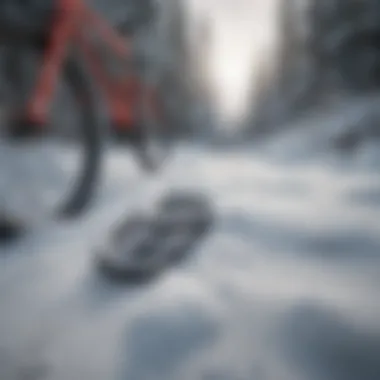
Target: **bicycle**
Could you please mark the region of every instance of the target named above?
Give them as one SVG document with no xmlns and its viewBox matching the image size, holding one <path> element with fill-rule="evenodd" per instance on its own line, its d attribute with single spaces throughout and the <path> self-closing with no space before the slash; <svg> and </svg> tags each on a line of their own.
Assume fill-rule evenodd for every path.
<svg viewBox="0 0 380 380">
<path fill-rule="evenodd" d="M 150 171 L 157 169 L 169 147 L 170 140 L 165 115 L 165 108 L 159 84 L 149 83 L 146 68 L 134 55 L 130 31 L 125 35 L 125 24 L 115 28 L 82 0 L 53 0 L 50 7 L 37 17 L 27 16 L 28 22 L 38 24 L 22 28 L 14 23 L 10 25 L 0 27 L 2 40 L 10 51 L 4 60 L 4 67 L 13 95 L 7 94 L 2 103 L 3 115 L 2 134 L 5 135 L 8 149 L 21 147 L 14 156 L 24 155 L 28 164 L 32 159 L 31 148 L 43 137 L 49 136 L 49 118 L 60 79 L 63 75 L 71 92 L 70 101 L 58 103 L 62 109 L 67 102 L 80 109 L 83 120 L 79 120 L 80 128 L 73 128 L 74 122 L 66 122 L 68 133 L 59 142 L 68 141 L 68 150 L 76 148 L 78 154 L 78 140 L 84 157 L 77 176 L 71 174 L 66 176 L 69 181 L 67 194 L 57 196 L 54 201 L 49 198 L 49 214 L 69 216 L 77 216 L 87 208 L 94 194 L 98 182 L 102 158 L 102 146 L 108 130 L 128 141 L 143 168 Z M 23 76 L 23 71 L 19 66 L 24 62 L 20 54 L 21 48 L 32 49 L 37 52 L 37 59 L 42 54 L 42 65 L 37 69 L 37 75 L 31 75 L 35 82 L 31 84 Z M 116 58 L 117 63 L 122 67 L 121 75 L 112 76 L 93 37 L 94 31 L 103 41 L 103 48 L 108 49 L 107 58 Z M 49 144 L 48 154 L 41 160 L 46 164 L 51 161 L 66 162 L 71 153 L 66 152 L 66 158 L 54 158 L 54 149 Z M 74 116 L 72 112 L 59 112 L 57 124 L 65 117 Z M 81 133 L 81 141 L 72 137 L 73 133 L 79 129 Z M 63 187 L 55 172 L 55 189 Z M 23 166 L 23 175 L 28 175 L 32 169 Z M 47 22 L 50 26 L 48 33 L 41 25 Z M 104 128 L 110 120 L 110 128 Z M 110 115 L 107 119 L 105 107 Z"/>
</svg>

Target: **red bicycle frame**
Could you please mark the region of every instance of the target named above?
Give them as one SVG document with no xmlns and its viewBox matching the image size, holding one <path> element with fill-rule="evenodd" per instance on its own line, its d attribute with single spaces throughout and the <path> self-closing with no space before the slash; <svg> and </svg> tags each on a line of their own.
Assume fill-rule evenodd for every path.
<svg viewBox="0 0 380 380">
<path fill-rule="evenodd" d="M 52 29 L 50 33 L 41 68 L 32 97 L 27 105 L 26 116 L 28 122 L 39 125 L 45 125 L 47 121 L 53 96 L 62 67 L 70 44 L 78 45 L 92 75 L 105 95 L 112 123 L 117 128 L 124 129 L 133 127 L 135 120 L 135 107 L 142 87 L 141 80 L 136 76 L 130 75 L 115 80 L 108 75 L 91 41 L 86 37 L 86 33 L 95 31 L 118 58 L 127 64 L 131 62 L 132 55 L 131 46 L 100 16 L 86 5 L 83 0 L 56 0 L 56 6 Z"/>
</svg>

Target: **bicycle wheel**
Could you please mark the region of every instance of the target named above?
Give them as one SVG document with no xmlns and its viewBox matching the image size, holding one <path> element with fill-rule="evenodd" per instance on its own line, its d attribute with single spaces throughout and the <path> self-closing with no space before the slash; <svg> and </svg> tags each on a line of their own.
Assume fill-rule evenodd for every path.
<svg viewBox="0 0 380 380">
<path fill-rule="evenodd" d="M 1 186 L 0 191 L 0 214 L 11 215 L 25 223 L 31 222 L 53 216 L 75 217 L 86 209 L 95 191 L 100 169 L 101 157 L 103 116 L 99 107 L 97 96 L 83 62 L 78 54 L 71 54 L 64 68 L 62 80 L 59 84 L 52 108 L 49 125 L 35 128 L 40 129 L 38 134 L 31 133 L 26 136 L 19 133 L 18 126 L 38 73 L 40 53 L 29 47 L 19 46 L 10 48 L 6 46 L 1 57 L 3 58 L 2 72 L 6 85 L 2 87 L 0 128 L 2 132 L 0 148 L 0 154 L 6 155 L 6 160 L 0 159 Z"/>
<path fill-rule="evenodd" d="M 134 149 L 135 156 L 142 168 L 150 172 L 157 171 L 163 166 L 171 151 L 173 138 L 170 132 L 170 123 L 168 115 L 168 109 L 166 105 L 164 92 L 157 76 L 147 74 L 140 76 L 141 81 L 136 109 L 137 116 L 136 135 L 132 145 Z"/>
</svg>

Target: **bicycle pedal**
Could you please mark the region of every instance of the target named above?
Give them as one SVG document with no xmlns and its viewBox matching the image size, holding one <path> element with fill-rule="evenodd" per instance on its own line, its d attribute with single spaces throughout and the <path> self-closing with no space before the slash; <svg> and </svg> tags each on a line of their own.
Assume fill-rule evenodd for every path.
<svg viewBox="0 0 380 380">
<path fill-rule="evenodd" d="M 19 121 L 14 122 L 11 126 L 8 131 L 8 137 L 13 140 L 27 140 L 33 138 L 39 137 L 44 134 L 43 133 L 43 128 L 41 128 L 37 125 L 23 120 L 19 120 Z"/>
<path fill-rule="evenodd" d="M 0 244 L 6 244 L 11 242 L 15 240 L 21 236 L 24 231 L 24 227 L 19 223 L 6 217 L 0 217 Z"/>
<path fill-rule="evenodd" d="M 130 143 L 132 145 L 136 145 L 141 142 L 141 138 L 142 138 L 141 134 L 137 128 L 121 128 L 118 127 L 114 128 L 114 135 L 115 137 L 118 141 Z"/>
</svg>

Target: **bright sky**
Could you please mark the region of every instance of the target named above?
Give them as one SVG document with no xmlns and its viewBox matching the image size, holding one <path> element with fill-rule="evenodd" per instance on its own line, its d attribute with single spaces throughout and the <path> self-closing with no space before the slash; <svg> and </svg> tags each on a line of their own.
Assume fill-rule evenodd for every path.
<svg viewBox="0 0 380 380">
<path fill-rule="evenodd" d="M 278 8 L 279 0 L 187 0 L 191 16 L 195 22 L 207 18 L 210 23 L 207 51 L 206 64 L 207 79 L 214 102 L 220 113 L 221 118 L 234 119 L 244 112 L 248 93 L 255 88 L 255 83 L 259 80 L 263 70 L 267 71 L 273 63 L 277 49 L 276 20 L 276 12 Z"/>
</svg>

